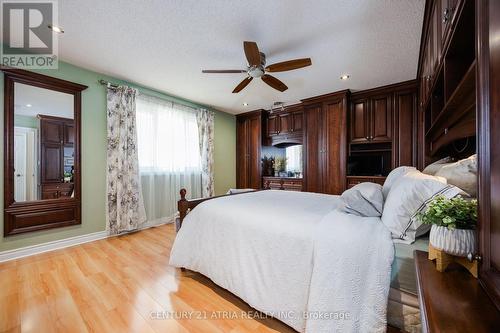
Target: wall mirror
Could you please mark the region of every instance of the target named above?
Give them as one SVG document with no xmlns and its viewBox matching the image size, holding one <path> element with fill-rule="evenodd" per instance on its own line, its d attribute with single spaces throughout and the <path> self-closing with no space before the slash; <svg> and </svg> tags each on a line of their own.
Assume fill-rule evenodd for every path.
<svg viewBox="0 0 500 333">
<path fill-rule="evenodd" d="M 4 106 L 5 114 L 4 185 L 4 236 L 39 230 L 72 225 L 81 223 L 80 153 L 80 126 L 81 92 L 86 86 L 22 70 L 4 70 Z"/>
</svg>

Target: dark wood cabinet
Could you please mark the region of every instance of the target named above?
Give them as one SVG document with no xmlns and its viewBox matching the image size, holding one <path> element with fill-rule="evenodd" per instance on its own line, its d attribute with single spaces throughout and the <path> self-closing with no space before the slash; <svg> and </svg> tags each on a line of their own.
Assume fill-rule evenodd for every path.
<svg viewBox="0 0 500 333">
<path fill-rule="evenodd" d="M 394 129 L 392 151 L 392 167 L 405 166 L 417 166 L 418 162 L 418 118 L 417 95 L 417 84 L 414 80 L 413 83 L 408 84 L 405 88 L 394 93 L 394 102 L 393 123 Z"/>
<path fill-rule="evenodd" d="M 43 143 L 41 146 L 41 158 L 40 162 L 41 166 L 41 180 L 42 186 L 47 183 L 55 183 L 63 181 L 63 146 L 59 143 L 60 144 L 48 143 Z"/>
<path fill-rule="evenodd" d="M 346 177 L 347 181 L 347 189 L 354 187 L 354 186 L 364 182 L 368 182 L 375 183 L 382 185 L 384 184 L 386 177 L 380 176 L 348 176 Z"/>
<path fill-rule="evenodd" d="M 333 194 L 339 194 L 343 192 L 345 188 L 346 156 L 347 134 L 347 102 L 350 91 L 341 91 L 341 92 L 325 95 L 303 100 L 304 106 L 304 149 L 305 163 L 304 167 L 305 181 L 305 190 L 309 192 L 315 192 Z"/>
<path fill-rule="evenodd" d="M 42 200 L 51 199 L 55 199 L 67 197 L 71 197 L 74 188 L 73 183 L 58 183 L 56 184 L 47 184 L 43 186 L 42 193 Z"/>
<path fill-rule="evenodd" d="M 418 139 L 420 144 L 419 153 L 419 167 L 423 168 L 433 161 L 446 156 L 462 158 L 477 152 L 478 162 L 478 200 L 477 253 L 471 253 L 471 259 L 480 262 L 479 276 L 476 280 L 467 271 L 451 269 L 443 273 L 437 272 L 425 254 L 417 251 L 416 258 L 420 305 L 423 331 L 464 331 L 487 332 L 498 330 L 500 314 L 500 191 L 500 115 L 500 49 L 497 37 L 500 33 L 500 2 L 491 0 L 443 0 L 426 2 L 422 35 L 422 42 L 434 38 L 435 31 L 439 30 L 439 49 L 430 55 L 439 58 L 437 67 L 432 69 L 429 49 L 435 44 L 421 43 L 417 76 L 420 81 Z M 436 7 L 439 7 L 440 20 L 434 19 Z M 427 81 L 428 73 L 434 73 Z"/>
<path fill-rule="evenodd" d="M 293 127 L 292 115 L 289 113 L 278 114 L 279 122 L 279 134 L 287 134 L 293 132 L 294 128 Z"/>
<path fill-rule="evenodd" d="M 279 131 L 279 117 L 276 115 L 269 115 L 267 119 L 266 133 L 268 137 L 276 135 L 278 135 Z"/>
<path fill-rule="evenodd" d="M 40 125 L 41 130 L 40 135 L 40 143 L 41 151 L 40 155 L 41 193 L 42 199 L 54 199 L 72 195 L 73 186 L 72 181 L 65 183 L 64 173 L 72 173 L 72 166 L 74 159 L 74 145 L 75 139 L 74 120 L 72 119 L 55 117 L 51 116 L 39 115 Z"/>
<path fill-rule="evenodd" d="M 379 95 L 358 97 L 353 97 L 350 109 L 350 143 L 356 143 L 381 142 L 390 142 L 392 139 L 392 93 Z"/>
<path fill-rule="evenodd" d="M 367 99 L 360 99 L 356 100 L 353 100 L 351 104 L 350 121 L 350 143 L 357 143 L 368 142 L 370 133 L 369 124 L 369 108 Z"/>
<path fill-rule="evenodd" d="M 310 105 L 304 108 L 304 123 L 305 121 L 304 136 L 304 172 L 306 180 L 305 190 L 309 192 L 322 192 L 323 188 L 323 158 L 323 149 L 322 120 L 322 104 L 317 104 L 315 105 Z"/>
<path fill-rule="evenodd" d="M 350 141 L 350 152 L 386 155 L 384 160 L 389 170 L 402 165 L 417 166 L 417 119 L 418 115 L 417 108 L 417 80 L 411 80 L 390 85 L 357 92 L 351 95 L 349 123 Z"/>
<path fill-rule="evenodd" d="M 268 189 L 278 190 L 295 191 L 302 191 L 303 184 L 303 180 L 300 178 L 292 178 L 272 177 L 262 177 L 263 188 Z"/>
<path fill-rule="evenodd" d="M 262 110 L 258 110 L 253 112 L 237 116 L 237 173 L 237 188 L 252 188 L 257 189 L 261 188 L 261 155 L 262 127 Z"/>
<path fill-rule="evenodd" d="M 299 104 L 284 107 L 283 110 L 275 111 L 271 114 L 265 114 L 263 118 L 264 120 L 265 135 L 264 140 L 265 145 L 301 144 L 303 137 L 303 115 L 302 106 Z"/>
<path fill-rule="evenodd" d="M 293 131 L 296 132 L 301 132 L 303 129 L 303 113 L 301 109 L 300 111 L 296 111 L 291 113 L 293 127 Z"/>
<path fill-rule="evenodd" d="M 64 127 L 64 144 L 69 145 L 70 145 L 74 144 L 75 136 L 74 126 L 71 124 L 65 124 Z"/>
<path fill-rule="evenodd" d="M 392 93 L 389 93 L 378 96 L 371 97 L 370 104 L 370 115 L 369 119 L 370 129 L 370 141 L 377 142 L 388 142 L 392 140 Z"/>
</svg>

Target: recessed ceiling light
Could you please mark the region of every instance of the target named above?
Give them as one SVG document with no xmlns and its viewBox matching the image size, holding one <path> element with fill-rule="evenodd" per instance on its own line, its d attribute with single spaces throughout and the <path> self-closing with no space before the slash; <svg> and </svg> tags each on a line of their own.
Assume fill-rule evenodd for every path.
<svg viewBox="0 0 500 333">
<path fill-rule="evenodd" d="M 348 74 L 344 74 L 340 76 L 341 81 L 342 80 L 346 80 L 350 78 L 350 75 Z"/>
<path fill-rule="evenodd" d="M 248 106 L 249 105 L 246 101 L 245 103 L 244 101 L 243 106 Z"/>
<path fill-rule="evenodd" d="M 26 104 L 26 108 L 27 106 L 28 108 L 33 106 L 30 104 Z"/>
<path fill-rule="evenodd" d="M 64 31 L 61 27 L 50 25 L 48 25 L 48 28 L 57 33 L 64 33 Z"/>
</svg>

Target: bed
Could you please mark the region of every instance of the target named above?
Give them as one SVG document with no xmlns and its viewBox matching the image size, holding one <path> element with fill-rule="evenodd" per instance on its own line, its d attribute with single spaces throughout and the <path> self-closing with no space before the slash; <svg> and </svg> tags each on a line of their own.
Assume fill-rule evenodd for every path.
<svg viewBox="0 0 500 333">
<path fill-rule="evenodd" d="M 387 323 L 387 304 L 394 253 L 394 247 L 391 234 L 378 218 L 357 216 L 340 212 L 337 208 L 343 204 L 339 196 L 311 193 L 267 190 L 219 197 L 211 200 L 185 201 L 185 191 L 181 194 L 184 200 L 179 201 L 179 209 L 183 222 L 172 249 L 170 264 L 199 272 L 242 299 L 254 308 L 284 322 L 299 332 L 354 332 L 358 331 L 385 332 Z M 193 211 L 186 216 L 187 210 L 196 207 Z"/>
</svg>

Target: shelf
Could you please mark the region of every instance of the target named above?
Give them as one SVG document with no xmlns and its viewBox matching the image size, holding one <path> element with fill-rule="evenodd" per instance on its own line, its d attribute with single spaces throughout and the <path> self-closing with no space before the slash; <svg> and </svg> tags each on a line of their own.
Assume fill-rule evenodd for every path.
<svg viewBox="0 0 500 333">
<path fill-rule="evenodd" d="M 442 130 L 452 125 L 464 115 L 469 110 L 471 106 L 475 104 L 475 80 L 476 60 L 470 66 L 466 73 L 458 85 L 441 111 L 437 116 L 429 129 L 426 133 L 426 138 L 428 138 L 434 134 L 435 134 L 438 129 Z"/>
<path fill-rule="evenodd" d="M 386 152 L 392 152 L 392 149 L 367 149 L 365 150 L 351 150 L 351 153 L 369 153 Z"/>
</svg>

